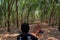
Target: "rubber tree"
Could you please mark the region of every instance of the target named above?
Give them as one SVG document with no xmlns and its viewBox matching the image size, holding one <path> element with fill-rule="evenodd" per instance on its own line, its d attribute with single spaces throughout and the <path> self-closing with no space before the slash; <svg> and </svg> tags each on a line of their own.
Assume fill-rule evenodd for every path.
<svg viewBox="0 0 60 40">
<path fill-rule="evenodd" d="M 49 25 L 51 25 L 53 28 L 54 24 L 54 21 L 53 23 L 54 17 L 54 16 L 56 13 L 55 14 L 55 9 L 57 2 L 56 0 L 52 1 L 54 0 L 51 0 L 52 10 L 50 14 Z"/>
<path fill-rule="evenodd" d="M 3 17 L 3 11 L 2 13 L 3 9 L 2 0 L 0 0 L 1 1 L 0 8 L 0 25 L 2 28 L 2 17 L 3 19 L 2 15 Z"/>
<path fill-rule="evenodd" d="M 17 18 L 16 16 L 17 20 L 16 18 L 17 24 L 17 29 L 19 27 L 18 24 L 18 0 L 16 0 L 16 8 Z"/>
<path fill-rule="evenodd" d="M 10 1 L 8 0 L 8 21 L 7 19 L 8 26 L 7 29 L 9 33 L 10 31 L 10 26 L 9 22 L 10 16 Z"/>
<path fill-rule="evenodd" d="M 5 22 L 5 28 L 6 26 L 6 11 L 7 13 L 6 8 L 6 0 L 4 0 L 4 6 L 5 6 L 4 10 Z"/>
<path fill-rule="evenodd" d="M 60 15 L 59 18 L 59 23 L 58 30 L 60 30 Z"/>
</svg>

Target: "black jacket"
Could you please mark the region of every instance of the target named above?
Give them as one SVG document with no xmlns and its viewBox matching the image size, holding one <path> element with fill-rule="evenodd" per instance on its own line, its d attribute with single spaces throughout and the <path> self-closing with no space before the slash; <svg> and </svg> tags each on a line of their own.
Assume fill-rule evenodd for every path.
<svg viewBox="0 0 60 40">
<path fill-rule="evenodd" d="M 17 39 L 18 40 L 38 40 L 36 37 L 30 34 L 22 34 L 18 36 Z"/>
</svg>

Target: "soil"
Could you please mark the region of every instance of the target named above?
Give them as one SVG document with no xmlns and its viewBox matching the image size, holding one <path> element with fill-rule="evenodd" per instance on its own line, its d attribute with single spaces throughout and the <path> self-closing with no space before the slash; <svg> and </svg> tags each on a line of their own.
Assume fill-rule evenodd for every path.
<svg viewBox="0 0 60 40">
<path fill-rule="evenodd" d="M 60 32 L 57 28 L 53 28 L 49 27 L 51 28 L 42 28 L 43 33 L 42 34 L 38 33 L 40 34 L 33 32 L 30 28 L 30 33 L 35 36 L 40 40 L 60 40 Z M 20 28 L 15 28 L 17 27 L 13 28 L 15 27 L 11 28 L 13 27 L 10 28 L 10 32 L 7 32 L 7 28 L 6 27 L 4 28 L 0 28 L 0 40 L 17 40 L 17 37 L 20 33 Z M 45 25 L 44 24 L 44 26 L 45 26 Z M 33 27 L 32 26 L 32 28 L 33 28 Z"/>
</svg>

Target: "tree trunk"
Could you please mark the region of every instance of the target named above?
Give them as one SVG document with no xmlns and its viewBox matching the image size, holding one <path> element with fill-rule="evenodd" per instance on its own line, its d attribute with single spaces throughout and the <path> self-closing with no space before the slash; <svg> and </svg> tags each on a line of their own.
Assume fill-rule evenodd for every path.
<svg viewBox="0 0 60 40">
<path fill-rule="evenodd" d="M 4 12 L 5 14 L 4 13 L 5 19 L 5 28 L 6 26 L 6 1 L 4 0 L 4 3 L 5 7 Z"/>
<path fill-rule="evenodd" d="M 8 22 L 8 28 L 7 29 L 9 33 L 10 31 L 10 27 L 9 29 L 10 23 L 9 25 L 10 13 L 10 5 L 9 0 L 8 1 L 8 19 L 7 24 Z"/>
<path fill-rule="evenodd" d="M 28 10 L 27 17 L 27 24 L 29 21 L 29 12 Z"/>
<path fill-rule="evenodd" d="M 18 24 L 18 0 L 16 0 L 16 8 L 17 18 L 16 16 L 17 20 L 16 19 L 17 22 L 17 29 L 19 27 Z"/>
<path fill-rule="evenodd" d="M 53 2 L 53 6 L 52 11 L 50 15 L 49 23 L 49 27 L 51 25 L 53 28 L 54 26 L 54 22 L 53 22 L 55 11 L 55 2 Z M 52 21 L 52 22 L 51 23 L 51 21 Z"/>
<path fill-rule="evenodd" d="M 59 22 L 58 29 L 60 32 L 60 18 L 59 16 Z"/>
<path fill-rule="evenodd" d="M 49 15 L 49 19 L 48 23 L 49 27 L 51 22 L 51 17 L 52 13 Z"/>
</svg>

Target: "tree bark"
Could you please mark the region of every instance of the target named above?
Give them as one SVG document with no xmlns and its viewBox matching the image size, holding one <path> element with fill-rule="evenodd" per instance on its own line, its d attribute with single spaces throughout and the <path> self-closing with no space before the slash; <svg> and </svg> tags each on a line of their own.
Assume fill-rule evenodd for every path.
<svg viewBox="0 0 60 40">
<path fill-rule="evenodd" d="M 4 5 L 5 7 L 4 12 L 5 14 L 4 13 L 5 19 L 5 28 L 6 26 L 6 1 L 4 0 Z"/>
<path fill-rule="evenodd" d="M 49 23 L 49 27 L 51 25 L 53 28 L 54 24 L 53 19 L 54 19 L 55 7 L 55 2 L 53 2 L 53 6 L 52 11 L 50 15 Z M 51 22 L 52 20 L 52 24 Z"/>
<path fill-rule="evenodd" d="M 60 15 L 59 18 L 59 22 L 58 29 L 60 32 Z"/>
<path fill-rule="evenodd" d="M 18 24 L 18 0 L 16 0 L 16 8 L 17 18 L 16 16 L 17 20 L 16 19 L 17 22 L 17 29 L 19 27 Z"/>
<path fill-rule="evenodd" d="M 8 28 L 7 29 L 9 33 L 10 31 L 10 26 L 9 22 L 10 16 L 10 5 L 9 0 L 8 1 L 8 19 L 7 24 L 8 22 Z"/>
</svg>

